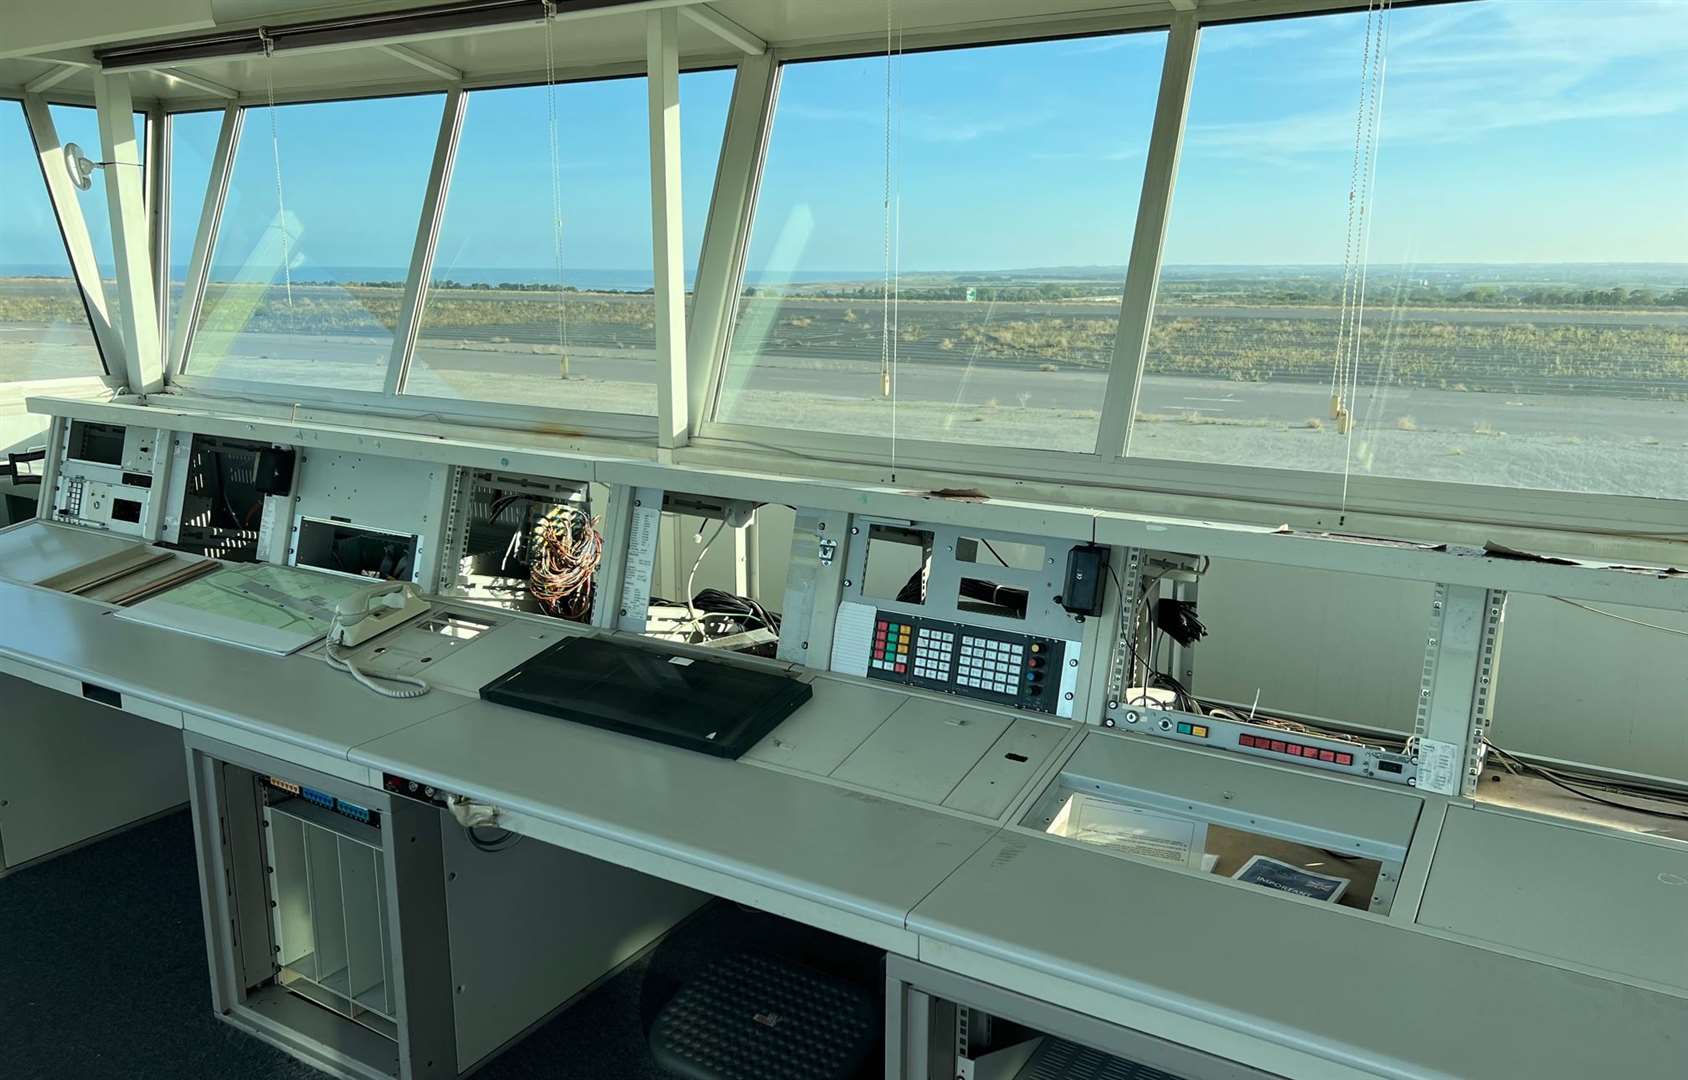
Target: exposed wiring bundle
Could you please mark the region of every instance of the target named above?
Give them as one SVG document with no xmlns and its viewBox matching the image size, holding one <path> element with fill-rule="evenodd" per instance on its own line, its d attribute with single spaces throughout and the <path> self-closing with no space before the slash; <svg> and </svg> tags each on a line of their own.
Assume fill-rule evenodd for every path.
<svg viewBox="0 0 1688 1080">
<path fill-rule="evenodd" d="M 532 556 L 530 574 L 530 593 L 546 614 L 578 621 L 589 617 L 592 606 L 595 573 L 602 558 L 603 542 L 598 519 L 573 506 L 560 504 L 548 511 L 535 526 L 532 535 Z"/>
</svg>

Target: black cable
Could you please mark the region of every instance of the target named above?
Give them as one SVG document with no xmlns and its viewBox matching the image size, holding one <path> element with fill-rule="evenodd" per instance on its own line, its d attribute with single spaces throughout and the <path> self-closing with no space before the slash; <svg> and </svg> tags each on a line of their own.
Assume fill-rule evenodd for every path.
<svg viewBox="0 0 1688 1080">
<path fill-rule="evenodd" d="M 492 828 L 487 826 L 465 826 L 465 834 L 471 845 L 480 851 L 491 854 L 502 852 L 516 845 L 522 839 L 521 835 L 509 830 L 497 829 L 496 831 L 502 834 L 497 839 L 491 840 L 482 839 L 477 833 L 477 829 Z"/>
<path fill-rule="evenodd" d="M 990 543 L 989 541 L 981 538 L 980 542 L 985 546 L 992 556 L 996 558 L 1001 565 L 1006 568 L 1011 566 Z"/>
<path fill-rule="evenodd" d="M 1506 760 L 1521 768 L 1539 775 L 1561 789 L 1590 801 L 1625 811 L 1676 820 L 1688 821 L 1688 814 L 1634 805 L 1607 798 L 1578 787 L 1552 770 L 1523 760 L 1485 739 L 1485 745 Z"/>
</svg>

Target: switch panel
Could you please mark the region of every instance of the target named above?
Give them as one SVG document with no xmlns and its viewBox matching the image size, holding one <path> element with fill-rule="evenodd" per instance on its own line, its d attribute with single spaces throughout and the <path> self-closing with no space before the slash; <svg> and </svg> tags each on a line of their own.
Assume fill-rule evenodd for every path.
<svg viewBox="0 0 1688 1080">
<path fill-rule="evenodd" d="M 1078 643 L 882 611 L 876 613 L 866 672 L 869 678 L 911 685 L 1062 716 L 1072 716 L 1072 677 L 1063 677 L 1069 665 L 1076 669 Z"/>
<path fill-rule="evenodd" d="M 1418 769 L 1414 758 L 1381 747 L 1251 722 L 1234 721 L 1217 715 L 1199 716 L 1184 712 L 1128 705 L 1115 717 L 1106 718 L 1103 725 L 1166 738 L 1294 764 L 1312 765 L 1321 769 L 1410 786 L 1416 785 Z"/>
</svg>

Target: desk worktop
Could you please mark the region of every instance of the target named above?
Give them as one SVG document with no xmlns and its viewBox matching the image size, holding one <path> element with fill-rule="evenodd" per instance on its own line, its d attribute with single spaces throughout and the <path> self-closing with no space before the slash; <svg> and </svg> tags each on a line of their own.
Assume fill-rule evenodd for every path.
<svg viewBox="0 0 1688 1080">
<path fill-rule="evenodd" d="M 376 785 L 384 771 L 427 782 L 497 806 L 531 835 L 911 953 L 931 963 L 1094 1015 L 1298 1076 L 1673 1077 L 1688 1075 L 1688 995 L 1659 993 L 1386 921 L 1104 855 L 967 817 L 744 761 L 727 761 L 499 706 L 443 689 L 405 702 L 378 697 L 310 655 L 274 656 L 116 619 L 104 604 L 0 580 L 0 658 L 178 710 L 192 730 L 303 764 L 329 759 Z"/>
<path fill-rule="evenodd" d="M 721 759 L 484 702 L 477 702 L 355 748 L 351 758 L 376 770 L 427 781 L 533 817 L 699 865 L 901 928 L 914 905 L 997 831 L 993 826 L 745 762 Z"/>
<path fill-rule="evenodd" d="M 908 925 L 922 937 L 922 959 L 984 979 L 1043 978 L 1071 1006 L 1094 1012 L 1099 1004 L 1119 1011 L 1121 1022 L 1146 1022 L 1145 1012 L 1162 1013 L 1161 1034 L 1193 1019 L 1278 1044 L 1298 1065 L 1294 1075 L 1315 1075 L 1339 1060 L 1380 1076 L 1506 1077 L 1577 1080 L 1593 1076 L 1672 1079 L 1688 1075 L 1688 998 L 1665 995 L 1430 934 L 1360 913 L 1330 911 L 1315 901 L 1259 893 L 1239 885 L 1090 852 L 1059 841 L 1008 830 L 994 838 L 916 907 Z"/>
<path fill-rule="evenodd" d="M 466 704 L 461 697 L 431 694 L 414 700 L 393 700 L 368 693 L 317 658 L 302 653 L 283 657 L 117 619 L 108 605 L 0 579 L 0 656 L 187 713 L 195 717 L 250 731 L 331 758 L 345 759 L 351 747 Z"/>
<path fill-rule="evenodd" d="M 996 832 L 991 825 L 745 762 L 727 761 L 508 708 L 440 689 L 415 700 L 378 697 L 307 653 L 281 657 L 114 618 L 104 604 L 0 580 L 0 656 L 66 677 L 181 711 L 188 729 L 379 785 L 381 772 L 397 773 L 619 845 L 699 867 L 893 929 L 899 934 L 913 905 Z"/>
</svg>

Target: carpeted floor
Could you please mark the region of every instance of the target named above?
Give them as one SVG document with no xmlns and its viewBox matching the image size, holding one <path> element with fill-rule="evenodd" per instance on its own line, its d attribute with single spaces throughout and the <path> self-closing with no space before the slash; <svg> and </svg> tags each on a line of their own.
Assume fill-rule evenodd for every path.
<svg viewBox="0 0 1688 1080">
<path fill-rule="evenodd" d="M 0 880 L 0 1076 L 16 1080 L 313 1080 L 323 1075 L 212 1016 L 191 824 L 183 811 Z M 717 957 L 748 949 L 780 956 L 857 983 L 884 997 L 878 952 L 785 920 L 718 901 L 669 935 L 662 943 L 474 1075 L 485 1080 L 661 1080 L 644 1039 L 650 1021 L 690 974 Z M 863 1076 L 877 1075 L 876 1059 L 870 1059 Z"/>
</svg>

